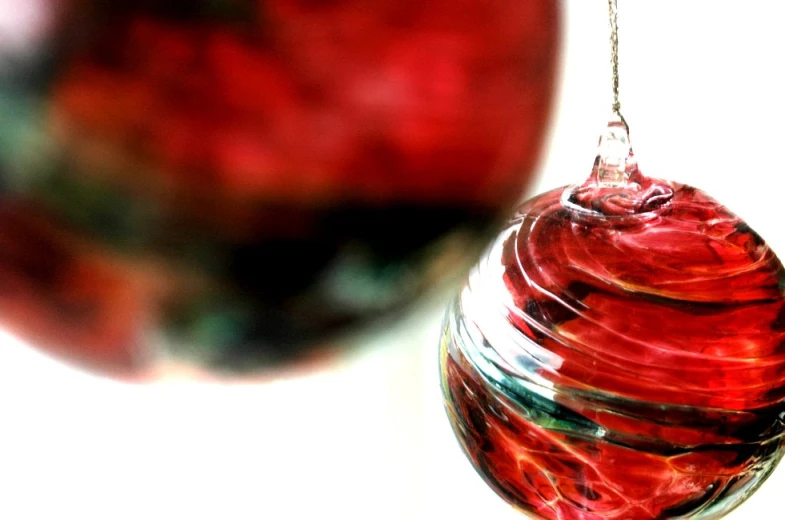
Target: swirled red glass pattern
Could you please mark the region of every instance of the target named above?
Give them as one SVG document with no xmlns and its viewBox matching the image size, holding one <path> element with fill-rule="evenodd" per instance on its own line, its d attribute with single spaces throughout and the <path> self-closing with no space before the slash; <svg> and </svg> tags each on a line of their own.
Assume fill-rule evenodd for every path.
<svg viewBox="0 0 785 520">
<path fill-rule="evenodd" d="M 781 456 L 785 392 L 785 269 L 766 243 L 740 218 L 704 192 L 685 185 L 642 177 L 634 168 L 631 187 L 590 182 L 583 186 L 551 191 L 525 203 L 475 270 L 446 318 L 442 347 L 443 390 L 449 415 L 462 446 L 483 478 L 504 498 L 536 518 L 552 520 L 620 520 L 721 517 L 748 497 L 775 467 Z"/>
</svg>

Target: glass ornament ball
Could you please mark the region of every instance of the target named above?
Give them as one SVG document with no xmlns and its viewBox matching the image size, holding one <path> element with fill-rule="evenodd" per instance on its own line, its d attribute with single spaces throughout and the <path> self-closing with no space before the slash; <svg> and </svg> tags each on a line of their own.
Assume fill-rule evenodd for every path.
<svg viewBox="0 0 785 520">
<path fill-rule="evenodd" d="M 591 177 L 584 184 L 550 191 L 524 203 L 478 264 L 446 315 L 441 346 L 442 388 L 448 414 L 464 452 L 489 485 L 508 502 L 534 518 L 552 520 L 718 519 L 747 499 L 769 475 L 782 457 L 785 408 L 785 269 L 763 239 L 731 211 L 698 188 L 642 176 L 632 154 L 625 124 L 613 122 L 603 137 Z"/>
<path fill-rule="evenodd" d="M 480 252 L 491 224 L 529 184 L 547 128 L 558 55 L 560 8 L 553 0 L 402 0 L 39 0 L 12 12 L 14 32 L 0 39 L 0 312 L 0 327 L 46 352 L 98 372 L 136 380 L 160 373 L 163 366 L 231 375 L 322 358 L 380 319 L 392 317 L 427 291 L 460 272 L 466 251 Z"/>
</svg>

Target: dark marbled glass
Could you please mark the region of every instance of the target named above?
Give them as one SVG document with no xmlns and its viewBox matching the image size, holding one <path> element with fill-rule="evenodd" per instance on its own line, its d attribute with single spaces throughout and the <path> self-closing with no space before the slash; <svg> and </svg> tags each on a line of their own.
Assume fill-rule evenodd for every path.
<svg viewBox="0 0 785 520">
<path fill-rule="evenodd" d="M 489 224 L 522 193 L 533 174 L 548 123 L 557 57 L 559 10 L 554 0 L 430 0 L 426 1 L 332 0 L 41 0 L 38 26 L 12 46 L 0 47 L 0 104 L 8 109 L 0 120 L 0 324 L 31 344 L 91 369 L 133 379 L 145 378 L 164 362 L 216 371 L 250 371 L 321 356 L 341 343 L 341 338 L 399 310 L 464 267 L 485 240 Z"/>
</svg>

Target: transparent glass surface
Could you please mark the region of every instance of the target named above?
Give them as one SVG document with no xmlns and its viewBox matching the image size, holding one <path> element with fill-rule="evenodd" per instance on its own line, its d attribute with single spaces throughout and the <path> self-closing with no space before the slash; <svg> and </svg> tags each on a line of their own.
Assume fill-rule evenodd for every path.
<svg viewBox="0 0 785 520">
<path fill-rule="evenodd" d="M 769 475 L 782 457 L 785 408 L 785 269 L 763 239 L 731 211 L 705 193 L 687 185 L 646 177 L 639 172 L 624 125 L 614 121 L 600 142 L 600 151 L 589 179 L 582 185 L 551 190 L 524 203 L 479 263 L 445 317 L 441 348 L 442 389 L 450 420 L 464 450 L 480 474 L 507 501 L 536 518 L 552 520 L 625 520 L 678 518 L 719 519 L 751 495 Z"/>
</svg>

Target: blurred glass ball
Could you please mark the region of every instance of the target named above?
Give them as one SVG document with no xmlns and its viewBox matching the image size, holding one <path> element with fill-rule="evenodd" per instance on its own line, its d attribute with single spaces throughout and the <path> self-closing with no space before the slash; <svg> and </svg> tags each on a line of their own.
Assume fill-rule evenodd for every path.
<svg viewBox="0 0 785 520">
<path fill-rule="evenodd" d="M 519 198 L 531 180 L 547 129 L 558 54 L 559 6 L 554 0 L 128 0 L 36 0 L 23 9 L 3 12 L 0 25 L 8 28 L 0 42 L 0 325 L 44 351 L 89 369 L 131 379 L 143 379 L 164 362 L 233 373 L 259 370 L 317 357 L 341 344 L 340 337 L 393 314 L 471 264 L 497 218 Z"/>
</svg>

